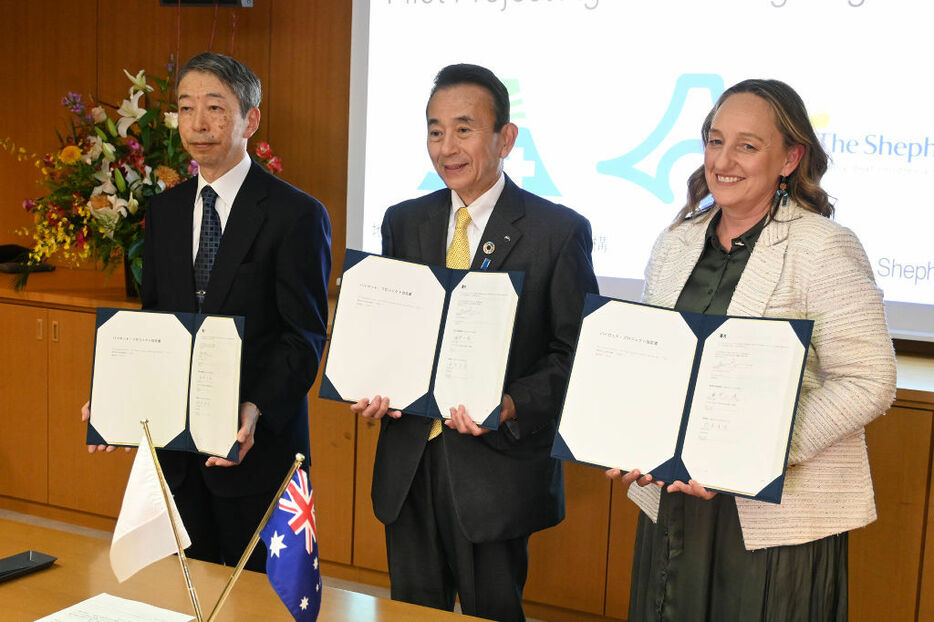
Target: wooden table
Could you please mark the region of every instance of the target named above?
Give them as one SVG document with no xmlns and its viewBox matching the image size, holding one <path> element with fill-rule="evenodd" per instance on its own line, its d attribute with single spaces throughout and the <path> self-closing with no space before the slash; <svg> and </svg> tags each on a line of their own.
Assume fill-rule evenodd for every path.
<svg viewBox="0 0 934 622">
<path fill-rule="evenodd" d="M 172 556 L 149 566 L 121 584 L 116 581 L 109 564 L 109 542 L 98 539 L 13 521 L 0 519 L 0 558 L 30 549 L 56 556 L 58 561 L 50 568 L 0 584 L 0 618 L 6 622 L 31 621 L 69 606 L 102 592 L 185 613 L 193 611 L 177 559 Z M 325 587 L 319 617 L 320 622 L 424 622 L 477 619 L 333 588 Z M 243 571 L 221 611 L 218 620 L 291 620 L 291 616 L 262 574 Z M 208 615 L 230 575 L 231 568 L 190 559 L 190 571 L 204 615 Z"/>
</svg>

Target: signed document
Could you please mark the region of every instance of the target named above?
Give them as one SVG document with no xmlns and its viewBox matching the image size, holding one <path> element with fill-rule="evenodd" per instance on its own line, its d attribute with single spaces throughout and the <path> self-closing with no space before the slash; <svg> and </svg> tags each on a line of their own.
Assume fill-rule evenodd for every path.
<svg viewBox="0 0 934 622">
<path fill-rule="evenodd" d="M 390 397 L 391 408 L 411 414 L 440 418 L 448 416 L 449 408 L 463 404 L 477 425 L 494 428 L 498 425 L 504 382 L 522 279 L 521 274 L 458 270 L 421 264 L 348 250 L 320 393 L 323 398 L 349 402 L 378 395 Z"/>
<path fill-rule="evenodd" d="M 728 317 L 683 312 L 588 295 L 553 456 L 626 471 L 637 469 L 665 482 L 694 479 L 709 489 L 780 503 L 785 464 L 812 325 L 812 321 Z"/>
<path fill-rule="evenodd" d="M 144 603 L 118 597 L 106 593 L 102 593 L 45 617 L 41 618 L 36 622 L 187 622 L 194 619 L 191 615 L 176 612 Z"/>
<path fill-rule="evenodd" d="M 137 446 L 140 436 L 140 420 L 147 420 L 155 447 L 190 451 L 225 457 L 236 456 L 239 408 L 240 361 L 243 327 L 243 318 L 194 314 L 121 310 L 101 308 L 98 312 L 91 394 L 91 417 L 88 428 L 88 444 Z"/>
</svg>

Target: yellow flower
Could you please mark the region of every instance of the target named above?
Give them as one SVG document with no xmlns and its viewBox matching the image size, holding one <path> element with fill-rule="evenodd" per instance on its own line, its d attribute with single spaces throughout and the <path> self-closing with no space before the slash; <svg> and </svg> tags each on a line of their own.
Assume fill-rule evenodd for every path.
<svg viewBox="0 0 934 622">
<path fill-rule="evenodd" d="M 68 145 L 60 151 L 59 158 L 63 163 L 68 165 L 73 164 L 81 159 L 82 153 L 80 148 L 74 145 Z"/>
<path fill-rule="evenodd" d="M 167 188 L 170 188 L 180 183 L 181 179 L 177 172 L 171 168 L 164 165 L 159 165 L 154 171 L 156 178 L 164 183 Z"/>
</svg>

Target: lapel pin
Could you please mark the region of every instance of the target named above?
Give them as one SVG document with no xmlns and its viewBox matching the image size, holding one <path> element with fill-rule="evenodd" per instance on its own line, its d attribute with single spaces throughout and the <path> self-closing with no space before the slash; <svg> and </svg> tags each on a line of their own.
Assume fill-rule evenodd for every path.
<svg viewBox="0 0 934 622">
<path fill-rule="evenodd" d="M 504 241 L 507 243 L 511 242 L 511 240 L 510 236 L 506 235 L 504 237 Z"/>
<path fill-rule="evenodd" d="M 483 245 L 482 249 L 485 254 L 489 255 L 493 253 L 495 249 L 494 243 L 490 241 L 486 241 Z"/>
</svg>

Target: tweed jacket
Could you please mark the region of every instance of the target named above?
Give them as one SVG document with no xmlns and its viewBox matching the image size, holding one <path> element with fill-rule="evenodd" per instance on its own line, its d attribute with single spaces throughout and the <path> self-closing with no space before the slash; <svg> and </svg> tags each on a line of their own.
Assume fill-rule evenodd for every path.
<svg viewBox="0 0 934 622">
<path fill-rule="evenodd" d="M 736 288 L 728 310 L 728 315 L 811 319 L 815 322 L 807 359 L 790 448 L 782 502 L 777 505 L 738 497 L 736 502 L 746 550 L 808 542 L 867 525 L 877 518 L 863 427 L 887 409 L 895 394 L 895 365 L 893 348 L 887 329 L 881 292 L 875 285 L 871 266 L 859 241 L 851 231 L 829 219 L 788 202 L 763 229 Z M 701 217 L 684 221 L 673 229 L 664 231 L 655 243 L 645 275 L 644 302 L 673 308 L 702 251 L 709 219 Z M 656 520 L 661 492 L 657 487 L 631 485 L 629 495 L 651 519 Z"/>
</svg>

